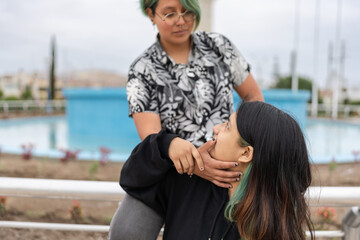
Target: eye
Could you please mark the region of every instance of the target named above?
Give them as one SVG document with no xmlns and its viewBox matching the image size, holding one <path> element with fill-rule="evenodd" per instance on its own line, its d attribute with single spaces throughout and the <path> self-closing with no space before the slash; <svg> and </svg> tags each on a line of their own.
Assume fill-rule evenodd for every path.
<svg viewBox="0 0 360 240">
<path fill-rule="evenodd" d="M 196 14 L 192 12 L 187 10 L 188 11 L 186 11 L 182 13 L 184 17 L 194 17 L 195 15 Z"/>
<path fill-rule="evenodd" d="M 172 12 L 167 14 L 163 17 L 166 18 L 172 18 L 176 17 L 176 13 L 174 12 Z"/>
</svg>

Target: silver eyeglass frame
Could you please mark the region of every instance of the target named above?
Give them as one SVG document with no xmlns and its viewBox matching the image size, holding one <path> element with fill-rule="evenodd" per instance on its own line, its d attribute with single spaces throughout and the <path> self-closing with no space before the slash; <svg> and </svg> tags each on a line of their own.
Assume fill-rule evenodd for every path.
<svg viewBox="0 0 360 240">
<path fill-rule="evenodd" d="M 194 15 L 192 21 L 194 21 L 196 17 L 196 15 L 190 11 L 188 10 L 184 11 L 186 12 L 180 13 L 176 13 L 178 14 L 178 18 L 177 19 L 174 23 L 175 24 L 169 25 L 171 24 L 166 23 L 165 19 L 171 14 L 173 14 L 177 12 L 172 12 L 167 14 L 163 17 L 161 17 L 156 11 L 155 14 L 166 24 L 170 26 L 172 26 L 176 25 L 176 24 L 180 19 L 180 17 L 182 17 L 186 14 L 190 12 L 191 13 Z M 186 21 L 183 17 L 184 22 L 188 22 L 190 21 Z"/>
</svg>

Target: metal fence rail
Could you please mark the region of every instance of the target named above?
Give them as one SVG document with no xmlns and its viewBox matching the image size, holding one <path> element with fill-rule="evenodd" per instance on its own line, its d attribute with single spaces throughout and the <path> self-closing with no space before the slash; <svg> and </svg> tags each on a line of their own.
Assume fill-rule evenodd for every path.
<svg viewBox="0 0 360 240">
<path fill-rule="evenodd" d="M 37 111 L 44 112 L 48 110 L 57 111 L 64 111 L 66 107 L 66 100 L 13 100 L 11 101 L 0 101 L 0 113 L 8 114 L 9 113 L 19 111 L 24 112 L 33 111 Z"/>
<path fill-rule="evenodd" d="M 68 231 L 72 231 L 95 232 L 108 232 L 110 227 L 111 226 L 105 225 L 97 225 L 75 224 L 67 224 L 53 223 L 31 222 L 9 221 L 0 221 L 0 228 L 8 228 L 31 229 L 42 229 L 51 230 Z M 314 233 L 315 237 L 327 237 L 325 238 L 343 237 L 345 232 L 340 231 L 315 231 Z M 310 232 L 306 231 L 307 238 L 310 236 Z M 163 230 L 159 234 L 163 234 Z"/>
<path fill-rule="evenodd" d="M 121 200 L 125 193 L 120 187 L 117 182 L 97 181 L 63 180 L 45 179 L 23 178 L 0 177 L 0 196 L 19 197 L 44 198 L 69 199 L 97 200 L 106 201 L 117 201 Z M 310 205 L 319 205 L 338 204 L 342 206 L 351 206 L 360 205 L 360 187 L 310 187 L 306 195 L 310 201 Z M 82 231 L 105 232 L 109 231 L 109 226 L 103 225 L 62 224 L 48 223 L 19 222 L 13 221 L 0 221 L 0 228 L 28 228 L 47 229 L 69 231 Z M 315 231 L 315 236 L 327 238 L 344 237 L 346 233 L 340 231 Z M 309 231 L 306 235 L 310 236 Z"/>
<path fill-rule="evenodd" d="M 0 177 L 0 196 L 6 196 L 44 198 L 75 199 L 86 199 L 93 200 L 97 199 L 102 200 L 117 201 L 122 198 L 125 192 L 120 187 L 118 182 L 100 181 L 63 180 L 47 179 L 25 178 Z M 346 205 L 360 205 L 360 187 L 318 187 L 314 186 L 309 188 L 306 195 L 310 200 L 311 205 L 337 204 Z"/>
<path fill-rule="evenodd" d="M 338 113 L 343 113 L 345 117 L 349 117 L 351 112 L 357 114 L 357 116 L 360 116 L 360 106 L 358 105 L 352 105 L 338 104 Z M 331 104 L 318 104 L 317 109 L 318 107 L 318 111 L 321 111 L 325 113 L 325 116 L 330 117 L 331 117 L 332 111 L 333 111 L 332 106 Z M 312 105 L 310 104 L 308 104 L 307 108 L 308 112 L 311 112 Z"/>
</svg>

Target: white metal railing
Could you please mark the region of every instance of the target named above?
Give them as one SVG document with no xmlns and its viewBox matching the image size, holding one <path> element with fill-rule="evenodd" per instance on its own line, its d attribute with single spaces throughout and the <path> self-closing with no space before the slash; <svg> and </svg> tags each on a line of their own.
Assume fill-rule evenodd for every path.
<svg viewBox="0 0 360 240">
<path fill-rule="evenodd" d="M 75 231 L 98 232 L 108 232 L 110 227 L 111 226 L 105 225 L 97 225 L 75 224 L 66 224 L 54 223 L 32 222 L 9 221 L 0 221 L 0 228 L 9 228 L 32 229 L 45 229 L 49 230 L 70 231 Z M 343 237 L 345 232 L 339 231 L 315 231 L 314 233 L 315 237 L 325 237 L 329 238 L 338 237 Z M 306 231 L 307 237 L 310 237 L 310 232 Z M 160 234 L 163 235 L 163 230 L 162 228 Z"/>
<path fill-rule="evenodd" d="M 66 100 L 23 100 L 3 101 L 4 100 L 0 101 L 0 113 L 2 112 L 6 114 L 12 112 L 19 110 L 24 111 L 34 110 L 45 111 L 49 109 L 58 111 L 64 109 L 66 106 Z"/>
<path fill-rule="evenodd" d="M 0 177 L 0 196 L 26 197 L 41 198 L 77 199 L 102 200 L 117 201 L 122 198 L 125 192 L 120 187 L 118 182 L 100 181 L 65 180 L 47 179 L 24 178 Z M 360 187 L 318 187 L 314 186 L 309 188 L 306 195 L 310 200 L 310 205 L 338 204 L 344 206 L 351 205 L 360 205 Z"/>
<path fill-rule="evenodd" d="M 0 228 L 11 228 L 32 229 L 46 229 L 50 230 L 69 231 L 77 231 L 104 232 L 108 232 L 109 230 L 109 226 L 105 225 L 98 225 L 76 224 L 70 224 L 54 223 L 32 222 L 10 221 L 0 221 Z"/>
<path fill-rule="evenodd" d="M 360 117 L 360 106 L 358 105 L 352 105 L 338 104 L 338 113 L 343 113 L 345 117 L 349 117 L 350 116 L 350 112 L 356 112 Z M 326 116 L 330 117 L 332 113 L 333 109 L 331 104 L 318 104 L 318 111 L 324 111 Z M 308 104 L 307 108 L 308 112 L 312 112 L 311 111 L 312 104 Z"/>
<path fill-rule="evenodd" d="M 112 201 L 119 201 L 123 196 L 125 192 L 120 188 L 118 182 L 96 181 L 64 180 L 44 179 L 22 178 L 0 177 L 0 196 L 21 197 L 44 198 L 73 199 Z M 360 205 L 360 187 L 310 187 L 306 195 L 310 201 L 310 205 L 319 205 L 338 204 L 342 206 Z M 21 228 L 31 228 L 74 231 L 83 231 L 106 232 L 109 230 L 109 226 L 101 225 L 62 224 L 46 223 L 17 222 L 13 221 L 0 221 L 0 227 Z M 315 237 L 343 237 L 345 232 L 339 231 L 315 231 Z M 309 237 L 309 232 L 306 233 Z"/>
<path fill-rule="evenodd" d="M 118 201 L 124 196 L 124 192 L 117 182 L 101 181 L 92 181 L 70 180 L 42 179 L 28 178 L 0 177 L 0 196 L 19 197 L 46 198 L 69 199 L 99 200 Z"/>
</svg>

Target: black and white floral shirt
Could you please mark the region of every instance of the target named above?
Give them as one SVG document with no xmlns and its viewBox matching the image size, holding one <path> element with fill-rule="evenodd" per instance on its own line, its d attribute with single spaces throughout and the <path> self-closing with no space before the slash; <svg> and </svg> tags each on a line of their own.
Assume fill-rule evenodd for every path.
<svg viewBox="0 0 360 240">
<path fill-rule="evenodd" d="M 197 148 L 212 137 L 214 126 L 227 120 L 233 111 L 233 98 L 232 94 L 233 88 L 241 84 L 247 77 L 249 73 L 249 66 L 237 49 L 227 38 L 217 33 L 195 32 L 192 36 L 192 47 L 187 64 L 178 64 L 166 54 L 158 40 L 143 53 L 140 57 L 136 59 L 130 67 L 127 85 L 127 98 L 129 105 L 129 115 L 140 112 L 151 112 L 160 115 L 162 127 L 193 143 Z"/>
</svg>

